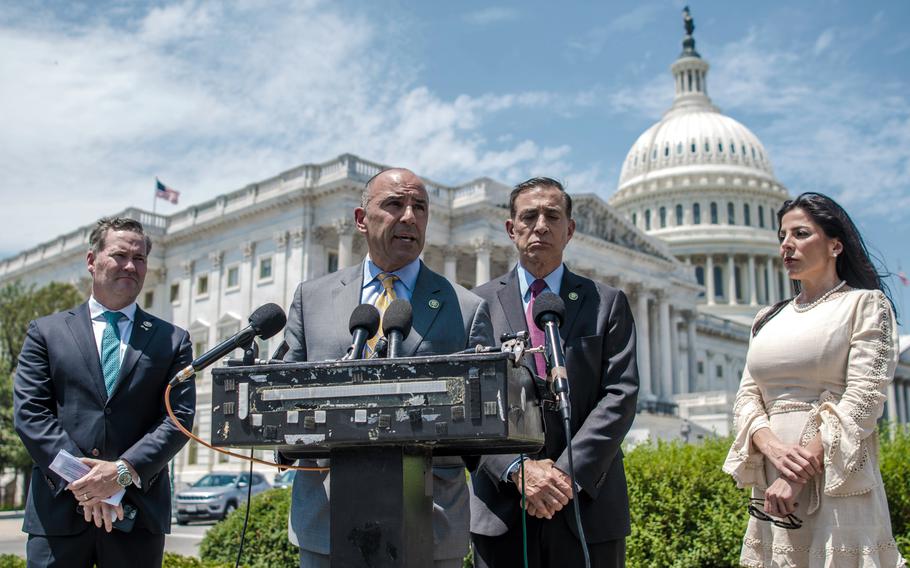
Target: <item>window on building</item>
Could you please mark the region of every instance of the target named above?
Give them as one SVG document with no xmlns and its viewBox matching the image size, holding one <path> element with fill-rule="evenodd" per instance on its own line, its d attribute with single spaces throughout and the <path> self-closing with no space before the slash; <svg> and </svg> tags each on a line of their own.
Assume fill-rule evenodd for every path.
<svg viewBox="0 0 910 568">
<path fill-rule="evenodd" d="M 665 228 L 666 226 L 667 217 L 666 212 L 666 207 L 662 206 L 659 209 L 659 218 L 660 228 Z"/>
<path fill-rule="evenodd" d="M 700 375 L 704 375 L 705 366 L 704 365 L 704 361 L 699 360 L 698 362 L 697 360 L 697 373 Z"/>
<path fill-rule="evenodd" d="M 718 142 L 718 151 L 719 153 L 723 153 L 723 147 L 724 147 L 722 142 Z"/>
<path fill-rule="evenodd" d="M 677 204 L 675 209 L 676 219 L 676 226 L 683 226 L 683 207 L 681 204 Z"/>
<path fill-rule="evenodd" d="M 260 257 L 259 264 L 259 280 L 267 280 L 272 278 L 272 257 Z"/>
<path fill-rule="evenodd" d="M 637 226 L 637 213 L 635 212 L 633 212 L 631 217 L 631 221 L 633 225 Z"/>
<path fill-rule="evenodd" d="M 226 278 L 226 289 L 234 289 L 239 288 L 239 266 L 233 266 L 228 268 Z"/>
<path fill-rule="evenodd" d="M 751 226 L 751 213 L 749 204 L 744 204 L 743 209 L 743 224 L 747 226 Z"/>
<path fill-rule="evenodd" d="M 758 207 L 758 215 L 759 227 L 764 229 L 765 225 L 764 208 L 761 204 Z"/>
<path fill-rule="evenodd" d="M 154 291 L 148 291 L 144 293 L 143 308 L 147 310 L 152 309 L 154 302 Z"/>
<path fill-rule="evenodd" d="M 645 230 L 650 230 L 651 228 L 651 210 L 646 208 L 645 213 Z"/>
<path fill-rule="evenodd" d="M 716 365 L 716 377 L 719 379 L 724 379 L 724 370 L 722 365 Z"/>
<path fill-rule="evenodd" d="M 327 255 L 327 272 L 330 273 L 336 272 L 338 269 L 339 260 L 337 252 L 329 251 Z"/>
<path fill-rule="evenodd" d="M 707 140 L 705 140 L 704 147 L 706 153 L 710 153 L 710 142 Z"/>
<path fill-rule="evenodd" d="M 771 226 L 772 230 L 777 231 L 778 227 L 777 226 L 777 220 L 775 215 L 774 212 L 769 209 L 769 215 L 771 222 Z"/>
<path fill-rule="evenodd" d="M 198 275 L 196 283 L 196 292 L 197 296 L 208 296 L 208 281 L 209 283 L 208 275 Z"/>
<path fill-rule="evenodd" d="M 697 203 L 693 204 L 693 224 L 701 224 L 700 204 Z"/>
<path fill-rule="evenodd" d="M 682 154 L 683 150 L 683 145 L 680 141 L 677 145 L 677 154 L 680 155 Z"/>
<path fill-rule="evenodd" d="M 735 143 L 731 142 L 730 145 L 729 144 L 731 154 L 736 154 L 736 150 Z"/>
<path fill-rule="evenodd" d="M 664 156 L 667 157 L 669 156 L 670 152 L 669 144 L 666 144 L 664 150 Z"/>
<path fill-rule="evenodd" d="M 691 153 L 696 153 L 697 149 L 697 145 L 695 141 L 693 140 L 691 143 Z"/>
<path fill-rule="evenodd" d="M 728 220 L 728 224 L 732 225 L 735 224 L 735 207 L 732 202 L 728 202 L 727 211 Z"/>
<path fill-rule="evenodd" d="M 704 267 L 700 266 L 696 266 L 695 271 L 696 278 L 699 285 L 703 287 L 705 282 L 705 274 Z M 703 298 L 705 293 L 702 290 L 698 295 L 699 298 Z"/>
<path fill-rule="evenodd" d="M 711 224 L 719 224 L 718 217 L 718 208 L 716 202 L 712 202 L 710 205 L 710 210 Z"/>
<path fill-rule="evenodd" d="M 735 299 L 741 299 L 744 297 L 743 290 L 741 270 L 739 266 L 735 266 L 734 269 L 735 291 Z"/>
<path fill-rule="evenodd" d="M 180 287 L 179 283 L 173 283 L 170 287 L 170 293 L 169 295 L 171 303 L 175 303 L 179 302 L 180 298 Z"/>
<path fill-rule="evenodd" d="M 714 266 L 713 270 L 714 272 L 714 279 L 715 297 L 724 297 L 723 274 L 723 269 L 719 266 Z"/>
</svg>

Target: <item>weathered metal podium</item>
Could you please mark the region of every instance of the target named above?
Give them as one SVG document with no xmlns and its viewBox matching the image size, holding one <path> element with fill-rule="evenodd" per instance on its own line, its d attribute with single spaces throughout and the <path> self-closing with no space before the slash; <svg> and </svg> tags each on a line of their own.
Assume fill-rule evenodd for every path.
<svg viewBox="0 0 910 568">
<path fill-rule="evenodd" d="M 217 446 L 275 448 L 295 458 L 331 458 L 331 562 L 333 567 L 399 567 L 422 568 L 432 565 L 432 456 L 538 452 L 544 440 L 537 392 L 530 372 L 520 364 L 521 354 L 504 352 L 406 358 L 277 364 L 213 368 L 212 443 Z"/>
</svg>

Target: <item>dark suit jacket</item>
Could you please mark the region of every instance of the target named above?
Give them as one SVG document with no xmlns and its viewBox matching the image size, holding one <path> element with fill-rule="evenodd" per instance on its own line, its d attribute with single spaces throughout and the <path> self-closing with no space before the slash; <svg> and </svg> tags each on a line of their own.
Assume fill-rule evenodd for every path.
<svg viewBox="0 0 910 568">
<path fill-rule="evenodd" d="M 489 313 L 486 302 L 460 286 L 452 283 L 421 264 L 412 297 L 413 327 L 403 345 L 404 356 L 447 354 L 478 345 L 492 345 L 493 339 Z M 348 326 L 349 315 L 361 301 L 363 262 L 354 266 L 299 285 L 288 315 L 285 338 L 291 348 L 284 359 L 290 361 L 320 361 L 342 357 L 352 341 Z M 433 514 L 434 558 L 461 558 L 468 550 L 469 499 L 465 479 L 463 462 L 457 457 L 442 457 L 433 459 L 434 510 Z M 321 554 L 329 554 L 329 479 L 326 473 L 299 472 L 295 479 L 292 493 L 291 530 L 301 548 Z M 439 301 L 436 309 L 429 306 L 433 299 Z M 308 465 L 315 465 L 315 460 L 302 460 Z M 323 466 L 328 460 L 319 460 Z"/>
<path fill-rule="evenodd" d="M 566 304 L 566 317 L 560 331 L 564 346 L 570 389 L 572 442 L 576 484 L 582 489 L 576 492 L 587 541 L 598 542 L 620 538 L 630 534 L 628 498 L 620 446 L 635 417 L 638 387 L 634 323 L 626 297 L 621 291 L 575 274 L 566 269 L 561 284 L 560 295 Z M 472 476 L 471 532 L 488 536 L 497 536 L 520 524 L 520 493 L 510 481 L 502 481 L 502 474 L 518 456 L 514 455 L 491 455 L 482 457 Z M 519 289 L 517 268 L 507 274 L 475 289 L 475 293 L 488 301 L 496 338 L 502 333 L 528 330 Z M 553 459 L 557 468 L 569 472 L 564 432 L 557 411 L 544 411 L 546 433 L 544 449 L 534 459 Z M 578 536 L 573 514 L 560 515 Z"/>
<path fill-rule="evenodd" d="M 77 502 L 70 492 L 65 492 L 66 482 L 48 469 L 59 450 L 64 449 L 74 455 L 111 461 L 122 458 L 131 463 L 139 475 L 142 487 L 129 486 L 124 499 L 138 508 L 137 524 L 156 534 L 169 532 L 171 512 L 170 485 L 167 469 L 168 462 L 187 441 L 167 416 L 162 398 L 169 379 L 193 359 L 188 333 L 137 308 L 130 339 L 112 395 L 108 399 L 87 303 L 31 322 L 19 359 L 14 382 L 15 427 L 34 462 L 23 527 L 28 534 L 55 536 L 78 534 L 89 525 L 76 511 Z M 195 409 L 195 387 L 191 380 L 172 390 L 172 409 L 187 428 L 191 430 Z"/>
</svg>

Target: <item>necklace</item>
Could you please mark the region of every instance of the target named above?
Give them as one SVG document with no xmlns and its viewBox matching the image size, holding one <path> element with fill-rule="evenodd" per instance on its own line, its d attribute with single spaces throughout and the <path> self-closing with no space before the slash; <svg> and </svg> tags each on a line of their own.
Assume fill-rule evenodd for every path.
<svg viewBox="0 0 910 568">
<path fill-rule="evenodd" d="M 801 313 L 806 312 L 810 310 L 825 301 L 831 295 L 845 286 L 846 282 L 847 281 L 843 280 L 834 287 L 829 290 L 812 302 L 807 304 L 800 304 L 796 302 L 796 298 L 792 299 L 793 308 L 796 312 Z"/>
</svg>

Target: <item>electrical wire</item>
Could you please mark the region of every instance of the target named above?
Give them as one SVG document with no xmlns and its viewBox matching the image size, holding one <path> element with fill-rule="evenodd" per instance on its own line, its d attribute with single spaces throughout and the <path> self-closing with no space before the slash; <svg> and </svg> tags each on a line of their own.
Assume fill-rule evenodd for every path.
<svg viewBox="0 0 910 568">
<path fill-rule="evenodd" d="M 579 500 L 575 483 L 575 474 L 571 438 L 570 416 L 564 416 L 564 429 L 566 437 L 567 448 L 568 466 L 571 486 L 576 495 L 572 500 L 575 518 L 578 534 L 584 557 L 586 568 L 590 568 L 591 564 L 590 559 L 589 552 L 580 515 Z"/>
<path fill-rule="evenodd" d="M 222 454 L 235 457 L 242 460 L 283 470 L 288 469 L 299 471 L 326 472 L 330 469 L 326 467 L 309 467 L 289 465 L 284 465 L 259 459 L 252 456 L 248 456 L 213 446 L 194 434 L 185 427 L 175 415 L 172 409 L 170 401 L 170 394 L 174 385 L 168 384 L 164 394 L 164 398 L 166 409 L 168 415 L 175 425 L 184 435 L 205 447 Z"/>
<path fill-rule="evenodd" d="M 251 507 L 251 503 L 253 480 L 253 464 L 254 448 L 250 447 L 250 465 L 247 486 L 248 490 L 245 515 L 243 526 L 241 534 L 240 543 L 235 563 L 235 568 L 239 568 L 241 558 L 243 551 L 245 539 L 245 535 L 247 530 Z"/>
<path fill-rule="evenodd" d="M 526 490 L 524 468 L 525 454 L 519 454 L 520 464 L 521 486 L 521 493 L 522 499 L 521 504 L 522 536 L 523 562 L 524 568 L 528 568 L 528 555 L 527 532 Z"/>
</svg>

